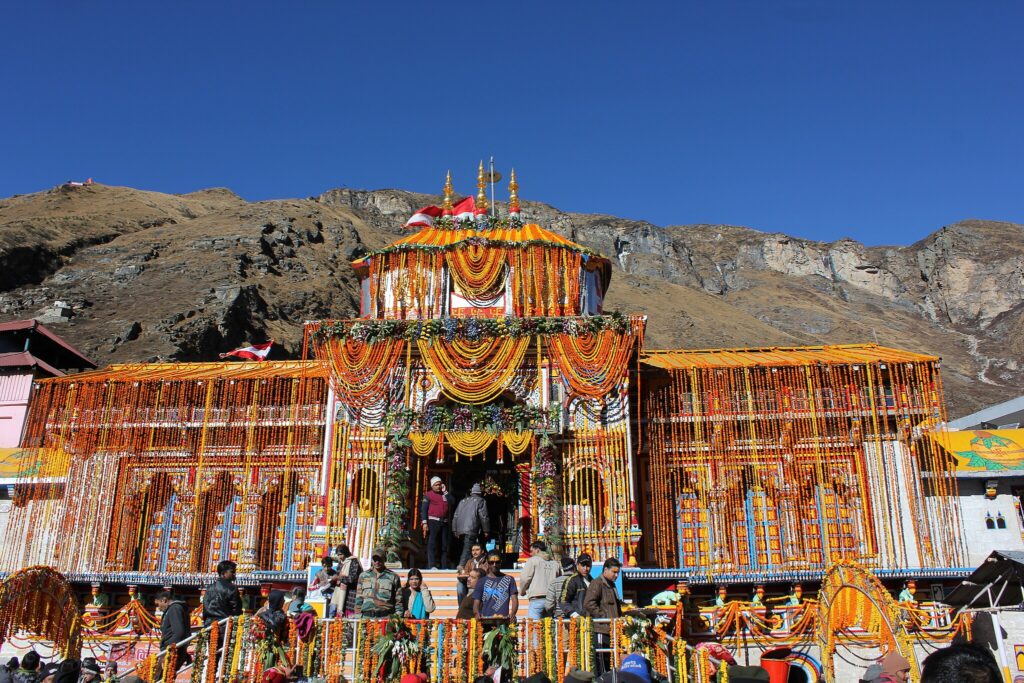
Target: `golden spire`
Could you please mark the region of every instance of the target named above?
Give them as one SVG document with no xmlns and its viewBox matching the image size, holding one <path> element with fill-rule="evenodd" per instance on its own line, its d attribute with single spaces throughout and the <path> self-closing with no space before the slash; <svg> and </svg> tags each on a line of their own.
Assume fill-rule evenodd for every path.
<svg viewBox="0 0 1024 683">
<path fill-rule="evenodd" d="M 441 207 L 445 213 L 451 214 L 453 207 L 453 188 L 450 169 L 448 170 L 443 190 L 444 194 L 444 199 Z"/>
<path fill-rule="evenodd" d="M 509 194 L 509 213 L 520 213 L 520 205 L 518 193 L 519 186 L 517 182 L 514 168 L 510 171 Z"/>
<path fill-rule="evenodd" d="M 477 182 L 478 192 L 475 203 L 477 211 L 486 212 L 489 207 L 489 205 L 486 194 L 486 185 L 487 185 L 483 161 L 481 160 L 479 165 Z"/>
</svg>

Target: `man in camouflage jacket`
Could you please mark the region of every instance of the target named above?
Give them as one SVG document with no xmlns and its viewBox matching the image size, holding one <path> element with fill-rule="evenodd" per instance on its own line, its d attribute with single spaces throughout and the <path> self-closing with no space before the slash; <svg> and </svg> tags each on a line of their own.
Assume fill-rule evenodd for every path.
<svg viewBox="0 0 1024 683">
<path fill-rule="evenodd" d="M 399 599 L 401 588 L 401 579 L 385 566 L 386 551 L 380 547 L 373 551 L 370 569 L 360 575 L 357 587 L 356 607 L 360 615 L 365 618 L 384 618 L 394 615 L 400 616 L 400 608 Z"/>
</svg>

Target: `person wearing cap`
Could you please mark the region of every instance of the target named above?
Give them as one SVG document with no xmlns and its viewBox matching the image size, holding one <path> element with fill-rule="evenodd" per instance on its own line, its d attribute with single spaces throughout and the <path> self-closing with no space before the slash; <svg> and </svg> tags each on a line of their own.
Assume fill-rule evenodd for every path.
<svg viewBox="0 0 1024 683">
<path fill-rule="evenodd" d="M 423 496 L 420 505 L 420 512 L 422 531 L 427 540 L 427 564 L 430 569 L 448 569 L 449 527 L 450 514 L 455 502 L 453 497 L 447 490 L 440 477 L 435 476 L 430 479 L 430 486 Z"/>
<path fill-rule="evenodd" d="M 560 561 L 558 574 L 549 584 L 547 593 L 545 597 L 545 615 L 558 618 L 562 617 L 560 600 L 565 584 L 575 573 L 575 562 L 571 557 L 563 556 Z"/>
<path fill-rule="evenodd" d="M 576 560 L 575 573 L 565 583 L 559 601 L 560 605 L 559 609 L 563 616 L 574 617 L 585 615 L 585 610 L 583 604 L 586 593 L 591 583 L 592 557 L 587 553 L 581 553 Z"/>
<path fill-rule="evenodd" d="M 87 657 L 82 660 L 79 683 L 98 683 L 103 675 L 99 665 L 94 657 Z"/>
<path fill-rule="evenodd" d="M 609 620 L 621 617 L 621 603 L 616 588 L 616 584 L 622 564 L 617 558 L 611 557 L 605 560 L 601 576 L 591 582 L 586 592 L 583 604 L 586 615 L 597 620 Z M 610 623 L 606 621 L 594 622 L 594 631 L 597 647 L 607 648 L 610 642 Z M 603 673 L 610 670 L 610 652 L 599 652 L 595 656 L 598 672 Z"/>
<path fill-rule="evenodd" d="M 501 572 L 501 555 L 495 551 L 488 555 L 488 573 L 478 583 L 473 593 L 474 605 L 474 613 L 476 617 L 507 617 L 514 620 L 519 607 L 516 582 L 514 578 Z"/>
<path fill-rule="evenodd" d="M 893 648 L 881 661 L 882 671 L 880 676 L 876 680 L 880 683 L 905 683 L 909 678 L 911 666 L 909 660 Z"/>
<path fill-rule="evenodd" d="M 364 618 L 385 618 L 393 615 L 401 616 L 399 599 L 401 588 L 401 581 L 397 574 L 388 569 L 385 564 L 387 554 L 385 548 L 375 548 L 372 553 L 370 568 L 362 573 L 358 581 L 356 603 L 359 614 Z"/>
<path fill-rule="evenodd" d="M 466 569 L 466 564 L 470 559 L 473 547 L 478 544 L 482 549 L 485 537 L 490 534 L 490 520 L 486 503 L 481 485 L 477 483 L 471 487 L 470 494 L 459 502 L 452 520 L 452 530 L 455 536 L 461 539 L 462 545 L 459 561 L 459 567 Z"/>
<path fill-rule="evenodd" d="M 606 672 L 596 679 L 600 683 L 653 683 L 655 678 L 650 661 L 640 653 L 634 653 L 625 657 L 617 670 Z"/>
</svg>

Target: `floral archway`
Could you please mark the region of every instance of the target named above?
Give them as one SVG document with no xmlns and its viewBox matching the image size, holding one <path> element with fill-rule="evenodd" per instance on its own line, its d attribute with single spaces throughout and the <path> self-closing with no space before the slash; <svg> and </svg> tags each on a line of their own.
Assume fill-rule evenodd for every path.
<svg viewBox="0 0 1024 683">
<path fill-rule="evenodd" d="M 0 645 L 17 633 L 22 632 L 51 641 L 54 649 L 59 651 L 66 657 L 78 658 L 81 651 L 81 610 L 78 601 L 67 580 L 62 574 L 48 566 L 34 566 L 14 572 L 0 584 Z"/>
</svg>

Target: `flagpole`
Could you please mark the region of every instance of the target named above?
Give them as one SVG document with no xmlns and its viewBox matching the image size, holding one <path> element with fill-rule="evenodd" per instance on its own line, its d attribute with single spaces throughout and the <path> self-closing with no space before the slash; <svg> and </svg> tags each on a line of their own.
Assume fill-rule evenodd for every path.
<svg viewBox="0 0 1024 683">
<path fill-rule="evenodd" d="M 491 215 L 493 218 L 496 214 L 495 197 L 495 183 L 494 160 L 493 154 L 490 158 L 490 172 L 489 177 L 491 189 Z"/>
</svg>

